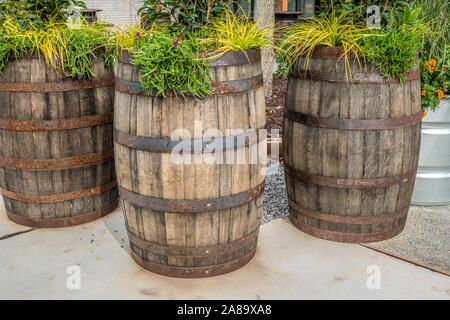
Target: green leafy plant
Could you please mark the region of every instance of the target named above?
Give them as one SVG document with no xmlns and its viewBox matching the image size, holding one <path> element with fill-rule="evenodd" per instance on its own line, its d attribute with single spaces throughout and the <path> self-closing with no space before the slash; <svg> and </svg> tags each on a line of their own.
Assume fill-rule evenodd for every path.
<svg viewBox="0 0 450 320">
<path fill-rule="evenodd" d="M 401 8 L 408 4 L 408 1 L 377 0 L 322 0 L 320 3 L 321 11 L 319 12 L 319 16 L 329 15 L 334 10 L 337 15 L 346 14 L 348 18 L 348 23 L 352 24 L 356 22 L 364 22 L 366 25 L 370 15 L 367 11 L 369 7 L 373 5 L 378 6 L 380 10 L 380 25 L 384 28 L 392 22 L 393 17 L 397 12 Z"/>
<path fill-rule="evenodd" d="M 372 36 L 367 38 L 363 38 L 361 42 L 361 50 L 367 61 L 372 63 L 382 72 L 384 77 L 388 79 L 395 77 L 403 84 L 417 66 L 417 50 L 420 46 L 421 41 L 421 37 L 413 32 L 407 27 L 398 27 L 388 31 L 382 29 L 373 31 L 380 36 Z"/>
<path fill-rule="evenodd" d="M 376 65 L 379 70 L 383 72 L 384 78 L 389 79 L 394 76 L 403 84 L 416 67 L 417 63 L 418 50 L 421 46 L 422 38 L 428 31 L 427 25 L 420 19 L 421 7 L 414 8 L 406 4 L 402 11 L 398 10 L 392 13 L 392 18 L 388 26 L 374 31 L 381 36 L 362 39 L 361 44 L 362 51 L 366 59 Z"/>
<path fill-rule="evenodd" d="M 450 78 L 448 69 L 450 66 L 449 47 L 450 31 L 450 26 L 447 19 L 450 15 L 450 0 L 435 0 L 431 1 L 423 0 L 414 0 L 413 5 L 418 6 L 420 5 L 422 9 L 419 17 L 428 24 L 431 31 L 423 35 L 421 53 L 421 71 L 422 93 L 422 106 L 424 110 L 435 110 L 439 105 L 441 99 L 447 97 L 449 93 Z"/>
<path fill-rule="evenodd" d="M 163 29 L 156 32 L 149 32 L 143 35 L 135 35 L 138 37 L 142 37 L 141 42 L 136 46 L 132 48 L 132 63 L 137 67 L 140 72 L 142 88 L 147 89 L 151 92 L 155 90 L 158 95 L 166 96 L 170 94 L 186 96 L 187 94 L 191 94 L 201 98 L 208 94 L 211 89 L 211 75 L 208 60 L 201 56 L 199 53 L 203 52 L 205 48 L 200 42 L 196 33 L 189 33 L 186 35 L 177 34 L 167 29 Z"/>
<path fill-rule="evenodd" d="M 132 58 L 132 63 L 139 69 L 141 87 L 147 89 L 149 93 L 165 96 L 170 95 L 180 95 L 184 96 L 191 95 L 202 98 L 211 93 L 211 66 L 212 60 L 229 51 L 242 51 L 272 46 L 272 30 L 251 22 L 247 16 L 238 16 L 226 9 L 223 17 L 217 18 L 201 28 L 193 30 L 187 29 L 180 25 L 162 25 L 152 24 L 150 29 L 142 28 L 141 23 L 119 30 L 115 37 L 118 49 L 130 51 Z"/>
<path fill-rule="evenodd" d="M 146 13 L 149 20 L 152 21 L 163 18 L 170 19 L 181 28 L 192 30 L 197 30 L 212 22 L 216 18 L 224 15 L 230 3 L 230 0 L 167 0 L 163 1 L 159 0 L 146 0 L 141 8 L 139 9 L 138 14 Z"/>
<path fill-rule="evenodd" d="M 346 13 L 337 15 L 333 10 L 329 15 L 311 19 L 302 24 L 297 24 L 288 31 L 282 40 L 278 51 L 277 60 L 281 66 L 282 73 L 287 73 L 291 72 L 293 67 L 301 56 L 307 57 L 305 64 L 305 71 L 308 67 L 309 59 L 315 48 L 320 46 L 333 47 L 342 47 L 344 50 L 344 56 L 347 76 L 351 74 L 349 56 L 354 55 L 360 64 L 359 54 L 361 50 L 360 45 L 361 40 L 372 35 L 367 27 L 363 23 L 348 24 L 348 17 Z"/>
<path fill-rule="evenodd" d="M 2 71 L 11 56 L 20 57 L 24 54 L 33 53 L 43 57 L 48 65 L 53 67 L 55 71 L 65 74 L 73 78 L 91 77 L 95 76 L 92 70 L 92 58 L 103 56 L 106 63 L 109 67 L 113 66 L 117 54 L 115 42 L 111 33 L 104 25 L 96 23 L 89 24 L 82 20 L 74 22 L 72 24 L 48 22 L 43 29 L 36 29 L 32 24 L 27 28 L 22 28 L 19 23 L 9 20 L 4 23 L 1 33 L 3 41 L 0 42 L 0 71 Z"/>
<path fill-rule="evenodd" d="M 52 21 L 56 23 L 67 21 L 68 17 L 74 13 L 74 8 L 79 7 L 86 8 L 84 1 L 74 0 L 7 0 L 0 3 L 0 11 L 3 23 L 7 17 L 11 17 L 22 27 L 29 27 L 30 23 L 35 27 L 39 28 L 43 26 L 48 22 Z"/>
</svg>

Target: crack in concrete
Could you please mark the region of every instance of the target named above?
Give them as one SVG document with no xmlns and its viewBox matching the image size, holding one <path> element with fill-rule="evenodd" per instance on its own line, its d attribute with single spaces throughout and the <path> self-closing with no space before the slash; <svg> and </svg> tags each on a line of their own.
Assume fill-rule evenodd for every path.
<svg viewBox="0 0 450 320">
<path fill-rule="evenodd" d="M 11 238 L 17 236 L 33 231 L 38 230 L 38 228 L 31 228 L 31 229 L 23 231 L 17 232 L 10 234 L 2 236 L 0 236 L 0 241 L 3 240 Z"/>
</svg>

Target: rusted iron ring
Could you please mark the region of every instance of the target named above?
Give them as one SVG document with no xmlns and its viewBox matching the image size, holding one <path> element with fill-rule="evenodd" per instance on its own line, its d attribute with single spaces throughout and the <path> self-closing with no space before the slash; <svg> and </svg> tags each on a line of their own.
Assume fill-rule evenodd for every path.
<svg viewBox="0 0 450 320">
<path fill-rule="evenodd" d="M 410 127 L 421 123 L 422 119 L 422 111 L 415 114 L 403 117 L 380 119 L 363 120 L 349 119 L 340 119 L 322 118 L 290 110 L 286 110 L 284 116 L 286 118 L 293 121 L 310 127 L 314 127 L 330 129 L 363 131 L 376 130 L 386 130 Z"/>
<path fill-rule="evenodd" d="M 114 131 L 115 142 L 121 145 L 132 149 L 157 153 L 172 153 L 175 147 L 183 147 L 183 150 L 190 150 L 190 154 L 197 154 L 207 152 L 210 150 L 216 152 L 220 152 L 225 150 L 236 149 L 252 145 L 258 143 L 258 135 L 250 136 L 245 134 L 212 139 L 210 140 L 199 139 L 185 140 L 175 140 L 132 135 L 116 129 Z"/>
<path fill-rule="evenodd" d="M 151 254 L 172 257 L 178 257 L 201 258 L 211 256 L 219 256 L 224 254 L 228 254 L 232 251 L 237 251 L 255 244 L 257 241 L 259 233 L 259 227 L 246 237 L 224 244 L 220 244 L 213 246 L 192 247 L 172 246 L 159 244 L 147 241 L 138 237 L 130 232 L 128 232 L 129 239 L 132 244 L 142 250 L 150 252 Z"/>
<path fill-rule="evenodd" d="M 405 227 L 405 223 L 400 224 L 389 231 L 373 233 L 353 233 L 339 232 L 319 229 L 309 225 L 305 224 L 299 220 L 294 218 L 291 215 L 291 222 L 300 230 L 313 236 L 327 240 L 339 242 L 352 243 L 360 243 L 375 242 L 384 240 L 389 239 L 401 233 Z"/>
<path fill-rule="evenodd" d="M 135 261 L 142 267 L 147 270 L 160 275 L 177 278 L 200 278 L 217 276 L 234 271 L 244 266 L 252 260 L 256 253 L 256 244 L 246 255 L 238 259 L 225 264 L 203 267 L 179 267 L 163 265 L 144 260 L 132 250 L 131 253 Z"/>
<path fill-rule="evenodd" d="M 387 84 L 400 84 L 399 80 L 395 78 L 392 78 L 388 80 L 383 77 L 383 75 L 376 73 L 360 72 L 362 73 L 352 73 L 350 76 L 344 73 L 334 72 L 323 72 L 319 71 L 303 70 L 296 70 L 291 76 L 298 79 L 303 80 L 321 81 L 335 83 L 340 83 L 362 85 Z M 406 81 L 420 80 L 420 70 L 416 70 L 411 72 Z"/>
<path fill-rule="evenodd" d="M 177 200 L 157 198 L 138 194 L 119 186 L 119 191 L 122 199 L 136 206 L 150 209 L 154 211 L 178 213 L 194 213 L 209 212 L 230 209 L 244 205 L 252 201 L 263 193 L 265 184 L 265 181 L 258 186 L 247 191 L 232 195 L 218 198 L 203 200 Z"/>
<path fill-rule="evenodd" d="M 242 93 L 246 92 L 250 90 L 258 88 L 263 86 L 263 76 L 261 73 L 260 75 L 253 77 L 245 79 L 229 81 L 217 82 L 212 83 L 212 88 L 211 95 L 220 95 Z M 128 94 L 135 95 L 140 95 L 145 96 L 156 97 L 158 94 L 157 90 L 151 90 L 143 89 L 140 83 L 136 82 L 128 81 L 117 78 L 116 83 L 116 91 Z M 175 94 L 170 92 L 166 94 L 171 97 L 175 97 Z M 192 96 L 192 94 L 185 94 L 189 96 Z"/>
<path fill-rule="evenodd" d="M 38 228 L 56 228 L 69 227 L 87 223 L 96 220 L 105 216 L 111 213 L 117 208 L 118 204 L 118 200 L 116 198 L 112 203 L 105 207 L 99 210 L 90 213 L 84 214 L 78 216 L 62 218 L 50 219 L 39 219 L 20 216 L 7 211 L 7 214 L 10 220 L 18 224 L 31 227 Z"/>
<path fill-rule="evenodd" d="M 0 118 L 0 129 L 25 132 L 43 132 L 67 130 L 77 129 L 105 125 L 113 122 L 113 113 L 108 113 L 106 114 L 89 116 L 78 118 L 55 120 L 24 120 L 6 119 Z"/>
<path fill-rule="evenodd" d="M 48 171 L 70 169 L 78 168 L 97 164 L 113 158 L 114 154 L 114 148 L 100 153 L 89 154 L 67 158 L 49 159 L 20 159 L 8 158 L 0 156 L 0 167 L 2 167 L 13 170 L 29 170 Z"/>
<path fill-rule="evenodd" d="M 293 210 L 299 213 L 300 215 L 315 219 L 322 221 L 340 224 L 362 225 L 373 224 L 378 224 L 393 223 L 397 219 L 404 217 L 408 214 L 409 206 L 398 211 L 394 213 L 387 213 L 379 215 L 373 216 L 347 216 L 320 212 L 303 208 L 297 203 L 289 198 L 289 207 Z"/>
<path fill-rule="evenodd" d="M 48 195 L 43 195 L 39 196 L 22 194 L 15 193 L 5 189 L 1 188 L 1 191 L 4 197 L 14 200 L 26 203 L 39 204 L 46 204 L 57 203 L 77 199 L 98 195 L 106 192 L 111 190 L 117 186 L 117 181 L 115 180 L 103 185 L 99 186 L 77 191 L 74 191 L 69 193 Z"/>
<path fill-rule="evenodd" d="M 339 178 L 324 176 L 314 175 L 294 168 L 285 163 L 285 168 L 286 174 L 304 183 L 308 183 L 332 188 L 349 189 L 367 189 L 387 187 L 406 183 L 414 179 L 417 172 L 417 168 L 405 174 L 393 175 L 393 176 L 377 178 L 361 178 L 359 179 Z"/>
<path fill-rule="evenodd" d="M 91 89 L 110 86 L 114 85 L 115 81 L 115 77 L 107 77 L 109 78 L 102 79 L 76 80 L 72 80 L 56 82 L 28 83 L 0 83 L 0 92 L 34 92 L 38 93 L 57 92 L 74 91 L 87 89 Z"/>
</svg>

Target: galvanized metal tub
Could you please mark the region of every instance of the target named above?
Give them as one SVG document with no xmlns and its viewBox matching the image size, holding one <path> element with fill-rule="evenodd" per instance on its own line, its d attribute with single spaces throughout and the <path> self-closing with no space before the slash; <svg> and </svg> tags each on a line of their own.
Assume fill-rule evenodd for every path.
<svg viewBox="0 0 450 320">
<path fill-rule="evenodd" d="M 450 204 L 450 99 L 443 99 L 437 112 L 429 112 L 423 120 L 422 137 L 422 141 L 418 172 L 416 178 L 412 201 L 413 205 L 445 205 Z"/>
</svg>

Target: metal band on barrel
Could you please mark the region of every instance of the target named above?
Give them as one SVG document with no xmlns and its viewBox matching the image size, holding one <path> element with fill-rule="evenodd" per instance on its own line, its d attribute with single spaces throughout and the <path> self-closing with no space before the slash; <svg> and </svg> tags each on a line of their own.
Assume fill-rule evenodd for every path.
<svg viewBox="0 0 450 320">
<path fill-rule="evenodd" d="M 114 148 L 103 152 L 66 158 L 50 159 L 17 159 L 4 157 L 0 156 L 0 167 L 2 167 L 13 170 L 37 170 L 48 171 L 70 169 L 83 167 L 100 163 L 113 158 L 114 154 Z"/>
<path fill-rule="evenodd" d="M 417 168 L 405 174 L 402 174 L 379 178 L 363 178 L 357 179 L 328 177 L 326 176 L 313 175 L 303 171 L 295 169 L 285 163 L 286 174 L 302 182 L 318 185 L 326 187 L 346 189 L 366 189 L 386 187 L 407 183 L 415 178 L 417 172 Z"/>
<path fill-rule="evenodd" d="M 321 81 L 335 83 L 342 83 L 363 85 L 378 84 L 400 84 L 399 80 L 394 78 L 387 80 L 381 74 L 377 73 L 352 73 L 350 76 L 344 73 L 332 72 L 328 72 L 304 70 L 297 70 L 292 76 L 292 77 L 303 80 Z M 420 70 L 412 71 L 406 81 L 420 80 Z"/>
<path fill-rule="evenodd" d="M 296 227 L 300 230 L 313 236 L 332 241 L 351 243 L 375 242 L 384 240 L 389 239 L 401 233 L 405 226 L 405 223 L 399 224 L 389 231 L 373 233 L 353 233 L 324 230 L 308 225 L 295 218 L 291 217 L 291 220 L 295 227 Z"/>
<path fill-rule="evenodd" d="M 90 116 L 77 118 L 56 120 L 26 120 L 4 119 L 0 118 L 0 129 L 13 131 L 32 132 L 43 132 L 67 130 L 77 129 L 98 126 L 108 124 L 113 122 L 113 113 L 108 113 L 106 114 Z"/>
<path fill-rule="evenodd" d="M 62 194 L 44 195 L 40 196 L 21 194 L 15 193 L 5 189 L 1 188 L 1 192 L 6 198 L 26 203 L 39 204 L 47 204 L 56 203 L 98 195 L 111 190 L 117 186 L 117 181 L 115 180 L 107 184 L 87 189 Z"/>
<path fill-rule="evenodd" d="M 117 208 L 118 204 L 118 200 L 117 199 L 105 207 L 96 211 L 90 213 L 84 214 L 78 216 L 61 218 L 49 219 L 39 219 L 20 216 L 7 211 L 7 214 L 10 220 L 19 224 L 35 228 L 57 228 L 68 227 L 82 224 L 90 222 L 96 220 L 105 216 L 111 213 Z"/>
<path fill-rule="evenodd" d="M 246 255 L 236 260 L 224 264 L 202 267 L 179 267 L 163 265 L 145 260 L 140 257 L 132 250 L 131 253 L 134 259 L 141 267 L 154 273 L 169 277 L 180 278 L 197 278 L 210 277 L 225 274 L 241 268 L 252 260 L 256 253 L 256 243 L 255 247 L 249 251 Z"/>
<path fill-rule="evenodd" d="M 422 111 L 415 114 L 403 117 L 380 119 L 363 120 L 349 119 L 338 119 L 324 118 L 313 116 L 290 110 L 286 110 L 284 117 L 295 122 L 311 127 L 325 128 L 329 129 L 350 130 L 362 131 L 375 130 L 385 130 L 410 127 L 420 123 L 422 120 Z"/>
<path fill-rule="evenodd" d="M 179 257 L 200 258 L 228 254 L 232 251 L 236 251 L 254 244 L 257 240 L 259 232 L 259 228 L 258 228 L 247 236 L 243 238 L 227 243 L 210 246 L 195 247 L 195 248 L 175 246 L 163 245 L 147 241 L 129 232 L 128 233 L 129 239 L 132 244 L 140 249 L 150 252 L 151 254 L 170 257 Z"/>
<path fill-rule="evenodd" d="M 255 89 L 263 86 L 263 76 L 261 73 L 260 75 L 250 78 L 238 80 L 226 81 L 220 82 L 216 82 L 212 83 L 212 88 L 211 95 L 220 95 L 240 93 L 246 92 L 252 89 Z M 151 90 L 143 89 L 140 83 L 136 82 L 128 81 L 117 78 L 116 81 L 116 91 L 128 94 L 136 95 L 149 96 L 157 96 L 157 90 Z M 168 96 L 175 96 L 175 94 L 171 93 L 167 93 Z"/>
<path fill-rule="evenodd" d="M 303 208 L 297 203 L 290 199 L 289 200 L 289 207 L 301 215 L 304 216 L 322 221 L 340 224 L 364 225 L 367 224 L 378 224 L 393 223 L 395 220 L 406 216 L 409 210 L 409 206 L 398 211 L 394 213 L 384 214 L 379 215 L 375 216 L 346 216 L 321 212 L 307 209 Z"/>
<path fill-rule="evenodd" d="M 0 92 L 36 92 L 38 93 L 55 92 L 76 91 L 77 90 L 89 89 L 112 86 L 115 82 L 115 77 L 107 77 L 109 78 L 102 79 L 76 80 L 72 80 L 56 82 L 28 83 L 0 83 Z"/>
<path fill-rule="evenodd" d="M 126 201 L 134 205 L 150 209 L 154 211 L 178 213 L 196 213 L 216 211 L 230 209 L 244 205 L 252 201 L 264 192 L 265 181 L 256 187 L 238 194 L 218 198 L 203 200 L 176 200 L 157 198 L 138 194 L 119 186 L 119 191 L 122 198 Z"/>
<path fill-rule="evenodd" d="M 251 136 L 243 134 L 241 135 L 216 138 L 209 140 L 200 139 L 196 140 L 175 140 L 160 138 L 156 138 L 141 136 L 131 135 L 115 128 L 114 136 L 115 134 L 115 142 L 121 145 L 132 149 L 157 153 L 170 153 L 178 146 L 183 147 L 182 151 L 186 149 L 190 149 L 192 154 L 205 152 L 209 148 L 214 149 L 215 152 L 219 152 L 225 150 L 233 149 L 251 145 L 258 143 L 258 135 Z"/>
</svg>

